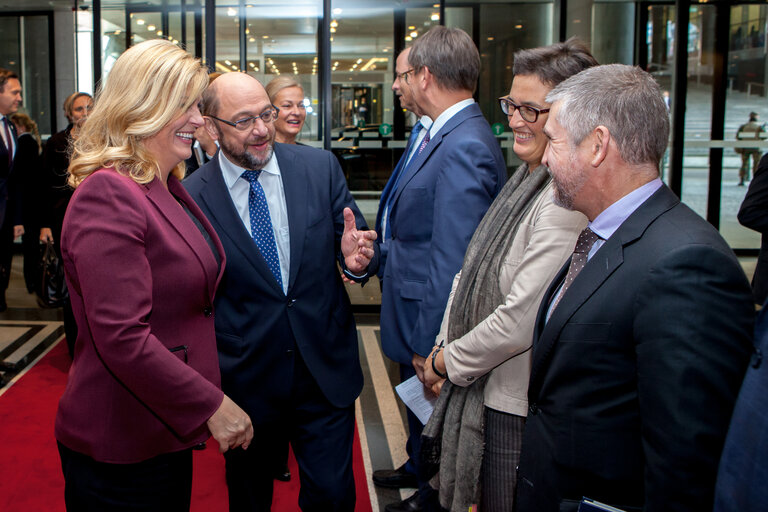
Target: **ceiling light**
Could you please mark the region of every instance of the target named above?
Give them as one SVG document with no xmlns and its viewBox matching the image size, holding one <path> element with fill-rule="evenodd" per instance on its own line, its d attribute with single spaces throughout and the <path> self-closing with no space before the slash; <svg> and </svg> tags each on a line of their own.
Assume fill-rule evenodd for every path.
<svg viewBox="0 0 768 512">
<path fill-rule="evenodd" d="M 236 16 L 237 12 L 235 9 L 230 7 L 227 11 L 227 15 L 231 17 Z"/>
<path fill-rule="evenodd" d="M 431 20 L 434 21 L 439 21 L 440 17 L 439 13 L 432 13 L 431 16 Z"/>
<path fill-rule="evenodd" d="M 249 42 L 253 42 L 252 43 L 256 41 L 257 40 L 253 37 L 250 37 L 249 40 Z"/>
<path fill-rule="evenodd" d="M 139 19 L 136 21 L 137 25 L 143 25 L 145 24 L 145 20 L 141 19 Z"/>
<path fill-rule="evenodd" d="M 488 37 L 487 36 L 487 41 L 493 41 L 495 38 L 492 36 Z"/>
<path fill-rule="evenodd" d="M 410 35 L 413 39 L 414 38 L 418 37 L 418 32 L 416 31 L 414 31 L 410 33 Z"/>
<path fill-rule="evenodd" d="M 331 33 L 335 33 L 336 32 L 336 28 L 332 27 L 331 26 L 330 31 Z"/>
<path fill-rule="evenodd" d="M 161 30 L 159 30 L 155 33 L 159 36 L 162 36 L 163 34 Z"/>
<path fill-rule="evenodd" d="M 337 20 L 332 20 L 330 24 L 331 27 L 335 28 L 339 25 L 338 24 Z"/>
<path fill-rule="evenodd" d="M 416 27 L 414 25 L 410 25 L 408 28 L 408 30 L 414 30 Z"/>
<path fill-rule="evenodd" d="M 410 36 L 406 36 L 405 39 L 406 42 L 408 42 L 412 41 L 412 37 Z"/>
<path fill-rule="evenodd" d="M 154 25 L 148 25 L 147 28 L 149 31 L 154 31 L 156 30 L 156 26 Z"/>
<path fill-rule="evenodd" d="M 344 11 L 340 8 L 336 8 L 334 9 L 333 9 L 332 13 L 337 16 L 341 14 Z"/>
</svg>

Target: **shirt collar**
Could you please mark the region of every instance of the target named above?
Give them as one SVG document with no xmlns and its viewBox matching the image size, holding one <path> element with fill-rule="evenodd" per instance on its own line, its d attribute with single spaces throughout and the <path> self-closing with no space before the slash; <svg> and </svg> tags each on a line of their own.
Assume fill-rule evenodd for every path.
<svg viewBox="0 0 768 512">
<path fill-rule="evenodd" d="M 232 189 L 238 181 L 242 174 L 246 169 L 239 166 L 229 160 L 225 155 L 223 150 L 219 150 L 219 163 L 225 183 L 228 189 Z M 273 149 L 272 155 L 267 163 L 262 169 L 262 171 L 271 174 L 280 176 L 280 169 Z"/>
<path fill-rule="evenodd" d="M 660 178 L 656 178 L 631 192 L 612 204 L 597 216 L 589 225 L 590 229 L 602 239 L 606 240 L 610 238 L 626 219 L 663 185 Z"/>
<path fill-rule="evenodd" d="M 443 111 L 434 121 L 429 129 L 430 138 L 434 137 L 438 132 L 455 114 L 474 103 L 474 98 L 467 98 L 469 99 L 462 100 Z"/>
</svg>

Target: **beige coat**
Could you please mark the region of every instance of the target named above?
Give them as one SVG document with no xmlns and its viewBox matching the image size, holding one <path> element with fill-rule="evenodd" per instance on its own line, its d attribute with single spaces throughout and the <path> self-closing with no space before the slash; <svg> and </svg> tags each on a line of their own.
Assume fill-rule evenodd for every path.
<svg viewBox="0 0 768 512">
<path fill-rule="evenodd" d="M 490 315 L 467 334 L 446 346 L 444 350 L 445 365 L 451 382 L 460 386 L 468 386 L 478 377 L 491 372 L 485 391 L 485 406 L 496 410 L 521 416 L 527 415 L 527 391 L 530 372 L 530 359 L 534 326 L 538 308 L 546 289 L 556 274 L 572 253 L 578 234 L 587 226 L 587 218 L 580 213 L 566 210 L 552 203 L 552 183 L 550 182 L 521 222 L 500 274 L 499 288 L 506 300 Z M 446 337 L 450 309 L 461 272 L 455 276 L 439 334 L 436 340 L 437 344 Z"/>
</svg>

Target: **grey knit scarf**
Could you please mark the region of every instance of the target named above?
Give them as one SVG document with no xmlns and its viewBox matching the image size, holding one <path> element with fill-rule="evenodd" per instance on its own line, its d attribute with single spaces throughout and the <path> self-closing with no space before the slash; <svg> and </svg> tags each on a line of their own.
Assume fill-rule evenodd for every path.
<svg viewBox="0 0 768 512">
<path fill-rule="evenodd" d="M 470 242 L 464 258 L 461 275 L 450 311 L 447 339 L 448 343 L 463 336 L 493 312 L 505 299 L 499 288 L 499 274 L 522 220 L 550 179 L 547 167 L 541 165 L 529 174 L 527 164 L 523 164 L 512 175 L 481 221 Z M 422 478 L 433 478 L 432 485 L 439 489 L 440 505 L 449 511 L 464 512 L 472 505 L 480 502 L 480 473 L 484 448 L 484 390 L 488 377 L 487 373 L 467 387 L 455 386 L 446 380 L 430 419 L 422 432 Z"/>
</svg>

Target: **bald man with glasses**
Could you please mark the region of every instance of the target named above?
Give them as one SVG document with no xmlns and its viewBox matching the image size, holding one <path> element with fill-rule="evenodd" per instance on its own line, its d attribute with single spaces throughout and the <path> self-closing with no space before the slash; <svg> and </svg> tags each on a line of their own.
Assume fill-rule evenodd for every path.
<svg viewBox="0 0 768 512">
<path fill-rule="evenodd" d="M 378 266 L 378 249 L 374 247 L 375 232 L 367 230 L 333 153 L 305 146 L 275 143 L 275 121 L 278 111 L 259 82 L 245 73 L 228 73 L 216 79 L 203 96 L 202 109 L 210 136 L 219 142 L 219 154 L 183 182 L 216 230 L 226 251 L 227 265 L 215 302 L 215 322 L 223 389 L 251 416 L 259 443 L 246 450 L 229 450 L 225 455 L 230 511 L 270 511 L 274 471 L 284 463 L 284 444 L 290 441 L 301 471 L 300 508 L 305 511 L 352 511 L 356 503 L 352 467 L 352 446 L 354 431 L 354 402 L 363 386 L 355 324 L 338 265 L 348 279 L 364 283 Z"/>
</svg>

